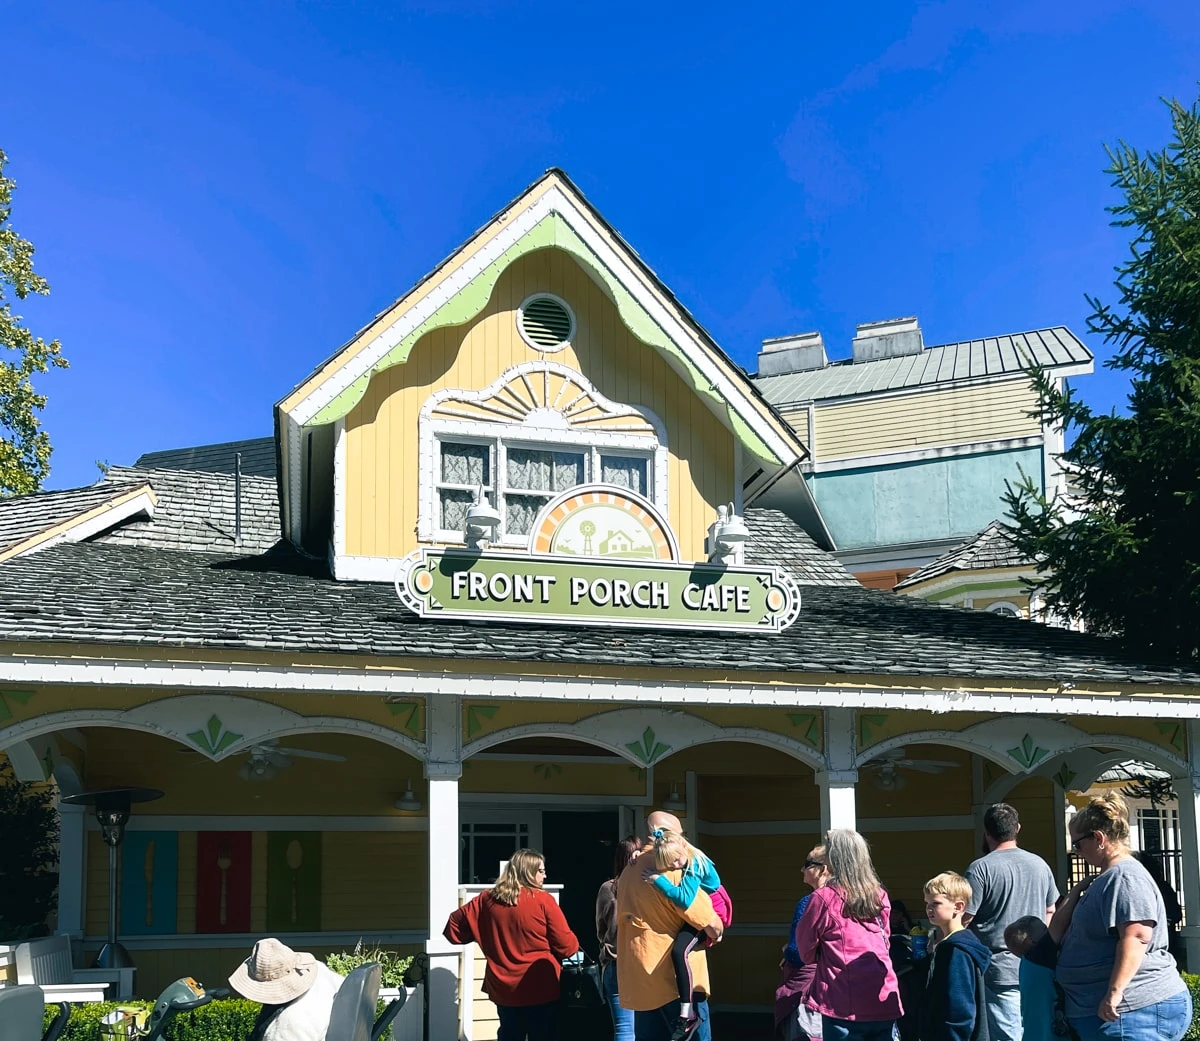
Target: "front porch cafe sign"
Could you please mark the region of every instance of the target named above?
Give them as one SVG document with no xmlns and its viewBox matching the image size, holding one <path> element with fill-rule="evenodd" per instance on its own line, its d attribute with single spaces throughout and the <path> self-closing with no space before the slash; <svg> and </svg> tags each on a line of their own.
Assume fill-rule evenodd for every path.
<svg viewBox="0 0 1200 1041">
<path fill-rule="evenodd" d="M 515 553 L 426 548 L 411 556 L 397 578 L 396 589 L 407 606 L 422 617 L 570 624 L 577 625 L 709 629 L 777 634 L 796 620 L 800 605 L 799 591 L 791 578 L 777 568 L 605 559 L 588 560 Z"/>
</svg>

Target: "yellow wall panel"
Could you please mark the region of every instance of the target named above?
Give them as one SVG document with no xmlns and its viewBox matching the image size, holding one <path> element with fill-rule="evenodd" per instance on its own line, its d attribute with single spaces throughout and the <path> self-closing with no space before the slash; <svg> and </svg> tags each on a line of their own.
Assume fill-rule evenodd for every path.
<svg viewBox="0 0 1200 1041">
<path fill-rule="evenodd" d="M 418 415 L 432 392 L 446 388 L 480 390 L 510 367 L 540 358 L 521 338 L 516 327 L 516 309 L 532 292 L 551 291 L 565 299 L 576 314 L 577 330 L 572 344 L 548 358 L 582 373 L 610 400 L 647 407 L 666 425 L 668 445 L 668 516 L 685 559 L 703 559 L 703 538 L 719 504 L 734 498 L 733 436 L 654 350 L 629 333 L 611 301 L 569 255 L 551 248 L 520 258 L 502 275 L 486 308 L 467 325 L 431 331 L 415 345 L 407 362 L 375 376 L 362 400 L 346 418 L 346 489 L 345 550 L 352 555 L 397 557 L 417 546 Z"/>
<path fill-rule="evenodd" d="M 873 862 L 892 903 L 903 901 L 911 918 L 924 918 L 923 888 L 926 881 L 944 871 L 955 871 L 961 874 L 980 853 L 975 846 L 974 829 L 969 830 L 917 832 L 913 830 L 881 832 L 864 831 L 871 848 Z"/>
<path fill-rule="evenodd" d="M 427 915 L 426 835 L 422 832 L 325 832 L 322 845 L 322 928 L 326 930 L 385 929 L 425 929 Z"/>
<path fill-rule="evenodd" d="M 949 446 L 1002 439 L 1041 435 L 1039 421 L 1024 414 L 1036 405 L 1036 397 L 1024 378 L 996 383 L 831 404 L 816 403 L 814 443 L 809 446 L 818 462 L 889 452 Z"/>
</svg>

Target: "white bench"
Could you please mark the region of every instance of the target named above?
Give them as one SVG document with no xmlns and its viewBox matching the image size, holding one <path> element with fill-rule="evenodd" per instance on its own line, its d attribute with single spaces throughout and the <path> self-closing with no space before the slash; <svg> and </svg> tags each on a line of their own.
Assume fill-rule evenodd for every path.
<svg viewBox="0 0 1200 1041">
<path fill-rule="evenodd" d="M 56 936 L 29 941 L 18 945 L 15 954 L 18 984 L 40 986 L 44 992 L 46 1003 L 69 1002 L 94 1002 L 112 999 L 120 1000 L 133 996 L 135 968 L 75 969 L 72 962 L 70 937 Z"/>
</svg>

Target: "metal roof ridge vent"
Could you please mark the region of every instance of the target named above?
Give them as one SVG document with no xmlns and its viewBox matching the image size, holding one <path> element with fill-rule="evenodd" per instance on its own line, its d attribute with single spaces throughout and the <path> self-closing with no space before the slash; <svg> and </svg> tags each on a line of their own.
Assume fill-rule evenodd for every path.
<svg viewBox="0 0 1200 1041">
<path fill-rule="evenodd" d="M 924 349 L 923 337 L 916 315 L 856 325 L 856 334 L 852 342 L 853 362 L 858 363 L 918 354 Z"/>
<path fill-rule="evenodd" d="M 762 348 L 758 355 L 758 376 L 773 376 L 824 368 L 828 362 L 822 335 L 818 330 L 762 340 Z"/>
</svg>

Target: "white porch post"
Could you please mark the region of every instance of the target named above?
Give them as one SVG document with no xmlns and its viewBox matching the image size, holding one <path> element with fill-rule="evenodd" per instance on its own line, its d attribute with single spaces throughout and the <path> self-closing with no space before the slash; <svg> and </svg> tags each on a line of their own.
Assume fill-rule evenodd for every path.
<svg viewBox="0 0 1200 1041">
<path fill-rule="evenodd" d="M 1053 868 L 1058 886 L 1063 893 L 1068 892 L 1069 868 L 1068 848 L 1069 844 L 1066 811 L 1067 802 L 1064 788 L 1056 781 L 1052 783 L 1054 858 Z"/>
<path fill-rule="evenodd" d="M 857 745 L 855 731 L 856 721 L 854 711 L 849 709 L 830 709 L 825 712 L 825 752 L 826 768 L 817 772 L 816 779 L 820 789 L 822 834 L 832 828 L 856 829 L 855 787 L 858 777 L 856 763 Z"/>
<path fill-rule="evenodd" d="M 447 918 L 458 905 L 460 862 L 459 779 L 461 772 L 461 715 L 459 697 L 434 694 L 427 699 L 427 756 L 424 773 L 428 781 L 428 859 L 429 937 L 425 947 L 430 966 L 427 980 L 429 1041 L 456 1041 L 460 1038 L 459 981 L 461 949 L 448 943 L 441 935 Z M 462 981 L 463 1000 L 470 1002 L 472 981 Z"/>
<path fill-rule="evenodd" d="M 1200 722 L 1190 721 L 1187 725 L 1187 747 L 1190 772 L 1188 777 L 1176 778 L 1175 783 L 1178 799 L 1183 862 L 1182 883 L 1185 918 L 1182 935 L 1189 970 L 1194 971 L 1200 966 L 1200 831 L 1197 826 L 1200 815 Z"/>
<path fill-rule="evenodd" d="M 58 811 L 60 816 L 59 875 L 57 917 L 57 934 L 70 936 L 74 939 L 81 939 L 84 931 L 84 888 L 86 873 L 86 839 L 85 824 L 87 808 L 83 806 L 59 804 Z"/>
</svg>

